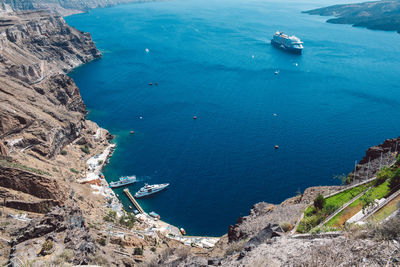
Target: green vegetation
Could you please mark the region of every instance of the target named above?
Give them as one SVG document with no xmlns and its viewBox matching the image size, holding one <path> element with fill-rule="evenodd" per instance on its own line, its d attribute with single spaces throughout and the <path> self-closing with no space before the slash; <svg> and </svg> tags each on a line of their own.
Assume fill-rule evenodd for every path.
<svg viewBox="0 0 400 267">
<path fill-rule="evenodd" d="M 115 212 L 116 211 L 110 210 L 106 216 L 103 217 L 104 221 L 110 222 L 114 222 L 116 221 L 116 217 L 117 213 Z"/>
<path fill-rule="evenodd" d="M 100 238 L 98 242 L 101 246 L 105 246 L 106 244 L 106 239 L 104 238 Z"/>
<path fill-rule="evenodd" d="M 52 171 L 54 172 L 58 172 L 58 169 L 56 167 L 52 167 Z"/>
<path fill-rule="evenodd" d="M 70 171 L 76 174 L 80 173 L 76 170 L 77 169 L 72 168 L 70 168 Z"/>
<path fill-rule="evenodd" d="M 135 247 L 134 249 L 134 253 L 132 254 L 137 255 L 143 255 L 143 249 L 139 247 Z"/>
<path fill-rule="evenodd" d="M 392 193 L 400 189 L 400 168 L 398 168 L 394 173 L 392 177 L 390 179 L 389 186 L 390 190 Z"/>
<path fill-rule="evenodd" d="M 87 153 L 85 154 L 90 154 L 90 150 L 88 145 L 87 144 L 85 145 L 80 148 L 82 152 Z"/>
<path fill-rule="evenodd" d="M 128 212 L 127 215 L 121 217 L 119 221 L 119 224 L 124 226 L 130 229 L 133 228 L 135 221 L 136 223 L 136 218 L 134 214 L 130 212 Z"/>
<path fill-rule="evenodd" d="M 370 221 L 378 223 L 384 220 L 385 219 L 395 211 L 400 208 L 399 203 L 400 205 L 400 195 L 399 195 L 388 203 L 382 208 L 372 216 L 370 217 Z"/>
<path fill-rule="evenodd" d="M 326 226 L 331 227 L 340 227 L 349 219 L 365 207 L 372 203 L 376 199 L 380 199 L 384 197 L 388 194 L 390 190 L 388 184 L 389 186 L 389 181 L 385 181 L 385 182 L 375 187 L 373 187 L 368 191 L 361 197 L 352 203 L 347 207 L 335 216 L 328 222 L 327 221 Z"/>
<path fill-rule="evenodd" d="M 35 168 L 29 167 L 25 165 L 18 163 L 5 160 L 0 160 L 0 165 L 5 167 L 14 168 L 15 168 L 27 171 L 38 174 L 39 175 L 44 175 L 53 176 L 49 172 Z"/>
<path fill-rule="evenodd" d="M 316 209 L 318 210 L 322 210 L 326 202 L 325 198 L 321 195 L 323 194 L 319 194 L 314 200 L 313 204 Z"/>
<path fill-rule="evenodd" d="M 156 252 L 156 247 L 152 247 L 149 249 L 153 252 Z"/>
<path fill-rule="evenodd" d="M 53 241 L 49 240 L 46 240 L 42 245 L 42 252 L 48 252 L 52 250 L 54 246 L 54 245 Z"/>
<path fill-rule="evenodd" d="M 379 185 L 381 184 L 392 177 L 393 175 L 393 173 L 390 168 L 385 166 L 377 173 L 377 179 L 375 181 L 375 185 Z"/>
<path fill-rule="evenodd" d="M 67 151 L 65 150 L 63 150 L 59 153 L 64 156 L 67 155 Z"/>
<path fill-rule="evenodd" d="M 331 214 L 336 210 L 359 194 L 367 189 L 372 183 L 361 185 L 347 190 L 322 200 L 323 196 L 318 196 L 314 201 L 314 205 L 307 208 L 304 214 L 304 218 L 300 222 L 297 229 L 297 232 L 302 233 L 306 233 L 308 232 L 322 222 Z M 321 208 L 316 208 L 315 204 L 319 207 Z"/>
<path fill-rule="evenodd" d="M 98 165 L 101 165 L 103 162 L 103 160 L 98 160 Z"/>
</svg>

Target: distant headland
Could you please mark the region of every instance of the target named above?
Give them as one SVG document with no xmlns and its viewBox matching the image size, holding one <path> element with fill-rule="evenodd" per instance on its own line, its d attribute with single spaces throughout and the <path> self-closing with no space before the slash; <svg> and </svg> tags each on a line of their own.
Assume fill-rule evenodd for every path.
<svg viewBox="0 0 400 267">
<path fill-rule="evenodd" d="M 305 11 L 304 12 L 312 15 L 331 16 L 336 17 L 327 20 L 328 23 L 343 24 L 351 24 L 356 27 L 363 27 L 374 30 L 395 31 L 400 32 L 400 1 L 391 0 L 387 1 L 382 1 L 366 2 L 353 4 L 335 5 L 322 8 Z"/>
</svg>

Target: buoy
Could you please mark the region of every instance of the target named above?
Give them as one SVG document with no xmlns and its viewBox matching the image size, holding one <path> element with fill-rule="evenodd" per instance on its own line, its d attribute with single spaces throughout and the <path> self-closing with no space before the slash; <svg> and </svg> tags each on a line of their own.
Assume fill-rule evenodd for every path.
<svg viewBox="0 0 400 267">
<path fill-rule="evenodd" d="M 273 116 L 277 117 L 278 115 L 279 114 L 273 113 Z"/>
<path fill-rule="evenodd" d="M 148 53 L 151 51 L 147 48 L 145 48 L 145 52 Z"/>
<path fill-rule="evenodd" d="M 193 116 L 193 119 L 196 120 L 197 118 L 197 116 Z"/>
<path fill-rule="evenodd" d="M 143 118 L 144 117 L 140 116 L 139 119 L 142 120 Z"/>
<path fill-rule="evenodd" d="M 130 134 L 134 134 L 134 131 L 130 131 Z"/>
<path fill-rule="evenodd" d="M 274 148 L 277 149 L 280 147 L 277 145 L 275 145 Z"/>
</svg>

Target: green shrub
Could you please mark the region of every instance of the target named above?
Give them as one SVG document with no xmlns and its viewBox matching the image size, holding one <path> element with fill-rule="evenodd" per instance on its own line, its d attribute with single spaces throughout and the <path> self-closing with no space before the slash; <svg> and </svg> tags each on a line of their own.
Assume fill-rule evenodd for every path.
<svg viewBox="0 0 400 267">
<path fill-rule="evenodd" d="M 156 252 L 156 247 L 152 247 L 149 249 L 153 252 Z"/>
<path fill-rule="evenodd" d="M 103 160 L 98 160 L 98 165 L 101 165 L 103 162 Z"/>
<path fill-rule="evenodd" d="M 119 225 L 120 224 L 129 228 L 130 230 L 133 227 L 136 220 L 136 218 L 134 214 L 129 212 L 128 211 L 127 215 L 121 217 L 119 221 Z"/>
<path fill-rule="evenodd" d="M 335 212 L 339 207 L 336 205 L 332 203 L 328 203 L 330 204 L 326 204 L 323 209 L 323 212 L 326 217 Z"/>
<path fill-rule="evenodd" d="M 314 204 L 313 204 L 316 209 L 321 210 L 322 210 L 324 206 L 326 201 L 324 197 L 320 194 L 314 199 Z"/>
<path fill-rule="evenodd" d="M 394 174 L 389 181 L 389 187 L 392 193 L 400 189 L 400 168 L 396 170 Z"/>
<path fill-rule="evenodd" d="M 48 252 L 52 250 L 54 246 L 54 245 L 53 241 L 49 240 L 46 240 L 42 245 L 42 252 Z"/>
<path fill-rule="evenodd" d="M 106 244 L 106 239 L 104 238 L 100 238 L 102 239 L 99 239 L 98 243 L 102 246 L 105 246 Z"/>
<path fill-rule="evenodd" d="M 72 168 L 70 168 L 70 171 L 76 174 L 80 173 L 76 170 L 77 169 Z"/>
<path fill-rule="evenodd" d="M 143 255 L 143 249 L 139 247 L 135 247 L 134 249 L 134 253 L 132 254 L 137 255 Z"/>
<path fill-rule="evenodd" d="M 85 154 L 90 154 L 90 150 L 88 145 L 85 145 L 80 148 L 82 152 L 87 153 Z"/>
<path fill-rule="evenodd" d="M 319 215 L 314 215 L 312 216 L 303 218 L 303 219 L 299 224 L 297 230 L 300 233 L 306 233 L 323 221 L 324 217 L 323 217 Z"/>
<path fill-rule="evenodd" d="M 59 153 L 64 156 L 67 155 L 67 151 L 65 150 L 63 150 Z"/>
<path fill-rule="evenodd" d="M 58 172 L 58 169 L 56 167 L 52 167 L 52 171 L 54 172 Z"/>
<path fill-rule="evenodd" d="M 377 177 L 375 181 L 375 185 L 379 185 L 381 184 L 387 180 L 393 177 L 393 173 L 390 169 L 390 168 L 385 166 L 377 173 Z"/>
<path fill-rule="evenodd" d="M 110 210 L 107 215 L 103 217 L 104 220 L 110 222 L 115 222 L 116 218 L 116 212 L 112 210 Z"/>
</svg>

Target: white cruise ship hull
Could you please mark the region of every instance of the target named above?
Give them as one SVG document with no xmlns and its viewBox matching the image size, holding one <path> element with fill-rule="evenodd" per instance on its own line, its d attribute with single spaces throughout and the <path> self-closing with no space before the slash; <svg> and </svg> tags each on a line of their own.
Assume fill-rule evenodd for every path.
<svg viewBox="0 0 400 267">
<path fill-rule="evenodd" d="M 289 52 L 296 54 L 301 54 L 303 49 L 301 48 L 295 48 L 287 46 L 284 45 L 284 44 L 276 42 L 277 41 L 271 40 L 271 44 L 276 47 Z"/>
</svg>

